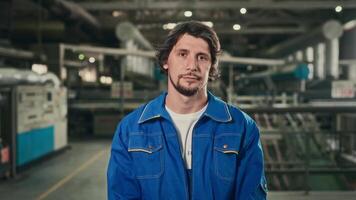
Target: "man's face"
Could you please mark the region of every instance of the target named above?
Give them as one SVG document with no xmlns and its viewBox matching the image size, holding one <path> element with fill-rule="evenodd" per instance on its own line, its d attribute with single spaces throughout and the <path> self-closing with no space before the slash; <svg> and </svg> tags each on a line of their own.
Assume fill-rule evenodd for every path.
<svg viewBox="0 0 356 200">
<path fill-rule="evenodd" d="M 200 38 L 195 37 L 188 34 L 184 34 L 177 42 L 173 47 L 168 57 L 167 62 L 163 67 L 168 70 L 168 79 L 169 77 L 168 85 L 173 87 L 178 92 L 185 96 L 192 96 L 202 89 L 206 89 L 210 70 L 212 64 L 210 52 L 208 43 L 204 40 Z"/>
</svg>

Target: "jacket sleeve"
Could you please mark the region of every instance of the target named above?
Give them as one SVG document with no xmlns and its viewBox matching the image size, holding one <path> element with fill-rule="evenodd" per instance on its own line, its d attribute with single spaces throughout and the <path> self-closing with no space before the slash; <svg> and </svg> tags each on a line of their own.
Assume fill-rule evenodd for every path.
<svg viewBox="0 0 356 200">
<path fill-rule="evenodd" d="M 247 124 L 246 131 L 245 140 L 243 148 L 240 152 L 240 158 L 238 161 L 238 175 L 236 185 L 236 200 L 267 200 L 267 184 L 264 173 L 264 168 L 263 151 L 261 145 L 260 139 L 260 135 L 257 126 L 251 119 L 251 123 Z"/>
<path fill-rule="evenodd" d="M 127 135 L 120 124 L 116 131 L 113 139 L 110 158 L 107 171 L 107 180 L 108 200 L 129 200 L 140 199 L 140 190 L 139 185 L 136 179 L 133 171 L 132 162 L 131 156 L 127 150 Z M 126 140 L 126 145 L 124 144 Z"/>
</svg>

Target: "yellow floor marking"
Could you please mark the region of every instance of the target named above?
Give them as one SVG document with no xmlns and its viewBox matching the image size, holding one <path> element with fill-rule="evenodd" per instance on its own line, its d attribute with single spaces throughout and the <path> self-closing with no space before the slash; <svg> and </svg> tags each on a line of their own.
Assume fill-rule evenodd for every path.
<svg viewBox="0 0 356 200">
<path fill-rule="evenodd" d="M 84 163 L 78 168 L 70 174 L 59 181 L 45 192 L 39 196 L 36 200 L 42 200 L 44 199 L 53 192 L 57 190 L 57 189 L 61 187 L 69 181 L 75 176 L 92 164 L 95 161 L 103 155 L 108 150 L 102 150 L 96 154 L 90 159 Z"/>
</svg>

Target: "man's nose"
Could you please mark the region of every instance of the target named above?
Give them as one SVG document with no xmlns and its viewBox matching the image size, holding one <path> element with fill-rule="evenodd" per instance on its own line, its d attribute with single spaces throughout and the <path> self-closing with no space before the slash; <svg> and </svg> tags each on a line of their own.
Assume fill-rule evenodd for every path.
<svg viewBox="0 0 356 200">
<path fill-rule="evenodd" d="M 186 69 L 188 70 L 192 70 L 193 71 L 197 70 L 198 65 L 198 61 L 197 60 L 194 56 L 189 56 L 187 59 L 186 65 Z"/>
</svg>

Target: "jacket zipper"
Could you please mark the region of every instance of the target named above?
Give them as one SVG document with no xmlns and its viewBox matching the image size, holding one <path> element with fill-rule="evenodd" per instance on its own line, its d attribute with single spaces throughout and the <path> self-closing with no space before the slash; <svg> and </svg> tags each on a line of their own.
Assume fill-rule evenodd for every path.
<svg viewBox="0 0 356 200">
<path fill-rule="evenodd" d="M 189 200 L 190 199 L 189 194 L 188 182 L 187 171 L 184 160 L 183 159 L 181 153 L 182 155 L 181 151 L 182 153 L 182 148 L 178 138 L 178 133 L 173 123 L 172 125 L 172 122 L 170 122 L 173 127 L 175 131 L 176 136 L 175 138 L 179 148 L 179 153 L 181 162 L 183 167 L 184 181 L 185 192 L 186 196 L 185 194 L 187 200 Z"/>
<path fill-rule="evenodd" d="M 204 112 L 199 118 L 195 124 L 194 124 L 192 132 L 192 142 L 191 149 L 192 147 L 191 152 L 191 185 L 190 183 L 191 194 L 189 198 L 193 199 L 193 194 L 194 188 L 193 190 L 194 185 L 193 183 L 194 179 L 193 177 L 194 169 L 193 171 L 194 167 L 193 168 L 194 161 L 193 163 L 194 157 L 194 152 L 193 154 L 194 146 L 194 136 L 193 138 L 195 131 L 195 129 L 200 121 L 202 120 L 200 119 L 204 116 Z"/>
</svg>

